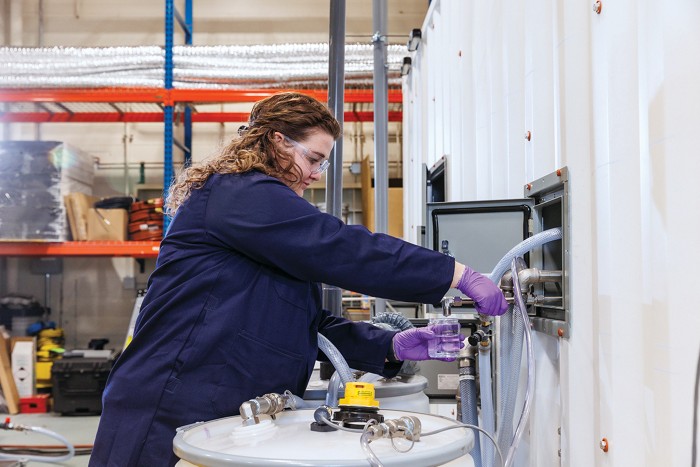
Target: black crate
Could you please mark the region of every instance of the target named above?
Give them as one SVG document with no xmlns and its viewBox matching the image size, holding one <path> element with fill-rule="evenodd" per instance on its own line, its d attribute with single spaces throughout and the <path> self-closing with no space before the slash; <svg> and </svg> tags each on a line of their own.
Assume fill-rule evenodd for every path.
<svg viewBox="0 0 700 467">
<path fill-rule="evenodd" d="M 101 397 L 114 360 L 110 358 L 80 358 L 65 358 L 57 360 L 53 363 L 51 371 L 53 390 L 53 411 L 66 415 L 91 415 L 100 414 L 102 410 Z"/>
</svg>

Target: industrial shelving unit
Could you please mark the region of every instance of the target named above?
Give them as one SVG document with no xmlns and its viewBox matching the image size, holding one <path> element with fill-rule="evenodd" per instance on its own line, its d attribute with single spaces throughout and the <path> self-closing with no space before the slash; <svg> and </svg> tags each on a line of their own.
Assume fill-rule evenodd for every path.
<svg viewBox="0 0 700 467">
<path fill-rule="evenodd" d="M 225 103 L 251 103 L 281 91 L 277 89 L 248 89 L 226 90 L 135 88 L 86 88 L 82 89 L 0 89 L 0 102 L 5 103 L 5 111 L 0 113 L 0 123 L 66 123 L 171 122 L 184 121 L 184 113 L 174 109 L 185 109 L 191 112 L 190 124 L 201 122 L 247 122 L 248 112 L 221 112 L 199 111 L 197 105 Z M 122 247 L 119 242 L 65 242 L 65 249 L 56 243 L 14 242 L 0 243 L 0 256 L 118 256 L 157 257 L 157 242 L 125 242 Z M 372 103 L 373 91 L 348 89 L 345 93 L 345 103 Z M 345 122 L 373 122 L 373 111 L 345 111 L 344 116 Z M 328 94 L 326 90 L 307 89 L 297 91 L 306 93 L 321 101 L 327 101 Z M 171 132 L 165 132 L 164 148 L 166 152 L 170 148 L 170 159 L 166 164 L 172 164 L 172 148 L 175 143 Z M 402 103 L 402 96 L 400 90 L 389 90 L 389 103 Z M 401 111 L 389 112 L 389 121 L 401 121 Z M 169 107 L 174 110 L 169 117 L 162 110 Z M 164 175 L 164 180 L 170 181 L 172 175 Z M 141 249 L 145 243 L 149 244 L 146 250 Z"/>
<path fill-rule="evenodd" d="M 46 242 L 0 242 L 0 256 L 100 256 L 146 258 L 155 258 L 159 250 L 159 242 L 126 241 L 122 242 L 112 241 L 92 241 Z"/>
<path fill-rule="evenodd" d="M 183 28 L 186 45 L 191 45 L 193 33 L 192 0 L 184 0 L 184 18 L 174 6 L 174 0 L 165 0 L 165 43 L 164 88 L 74 88 L 26 89 L 12 88 L 0 89 L 0 101 L 5 107 L 0 113 L 0 123 L 77 123 L 162 122 L 164 126 L 164 162 L 163 185 L 166 190 L 173 178 L 173 146 L 179 147 L 184 153 L 184 164 L 190 164 L 192 149 L 192 124 L 200 122 L 247 122 L 248 112 L 214 112 L 203 109 L 211 104 L 238 103 L 251 103 L 279 92 L 284 89 L 186 89 L 173 87 L 173 52 L 175 21 Z M 129 256 L 137 258 L 157 257 L 159 242 L 71 242 L 55 243 L 11 241 L 0 243 L 0 256 Z M 345 89 L 344 102 L 351 104 L 373 103 L 374 95 L 372 89 Z M 373 111 L 344 111 L 344 122 L 371 122 L 374 118 Z M 328 91 L 321 89 L 294 89 L 324 102 L 328 102 Z M 388 103 L 402 104 L 402 90 L 390 89 L 388 93 Z M 182 123 L 184 140 L 180 142 L 173 137 L 173 126 Z M 389 111 L 389 121 L 402 121 L 402 111 Z"/>
</svg>

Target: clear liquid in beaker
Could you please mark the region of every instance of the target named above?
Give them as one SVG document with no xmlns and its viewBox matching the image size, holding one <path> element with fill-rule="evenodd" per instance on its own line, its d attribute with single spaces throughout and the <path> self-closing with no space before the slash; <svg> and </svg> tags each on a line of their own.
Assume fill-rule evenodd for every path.
<svg viewBox="0 0 700 467">
<path fill-rule="evenodd" d="M 430 319 L 429 324 L 432 328 L 436 337 L 429 341 L 428 351 L 430 358 L 457 358 L 460 352 L 461 344 L 463 337 L 460 332 L 460 326 L 458 318 L 444 318 L 434 318 Z"/>
</svg>

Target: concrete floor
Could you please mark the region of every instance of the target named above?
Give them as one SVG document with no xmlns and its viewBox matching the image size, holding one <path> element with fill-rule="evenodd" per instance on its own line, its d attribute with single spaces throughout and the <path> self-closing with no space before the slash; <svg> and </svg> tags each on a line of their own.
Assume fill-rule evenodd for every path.
<svg viewBox="0 0 700 467">
<path fill-rule="evenodd" d="M 99 416 L 64 416 L 52 413 L 41 413 L 37 414 L 20 414 L 9 416 L 12 424 L 39 427 L 52 431 L 64 437 L 76 447 L 88 445 L 92 446 L 99 421 Z M 39 433 L 2 430 L 0 434 L 0 446 L 14 445 L 31 446 L 41 445 L 46 446 L 57 446 L 61 444 L 58 440 Z M 89 455 L 77 455 L 65 462 L 50 464 L 70 467 L 87 467 L 89 459 Z M 0 461 L 0 466 L 16 465 L 15 462 Z M 32 461 L 27 465 L 50 465 L 44 462 Z"/>
</svg>

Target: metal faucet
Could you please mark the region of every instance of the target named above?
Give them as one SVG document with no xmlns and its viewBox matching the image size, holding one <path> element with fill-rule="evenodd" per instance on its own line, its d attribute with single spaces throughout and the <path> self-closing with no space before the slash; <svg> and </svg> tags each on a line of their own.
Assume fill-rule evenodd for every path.
<svg viewBox="0 0 700 467">
<path fill-rule="evenodd" d="M 451 315 L 451 310 L 452 306 L 461 307 L 464 302 L 461 296 L 445 296 L 441 301 L 443 316 L 448 317 Z"/>
</svg>

